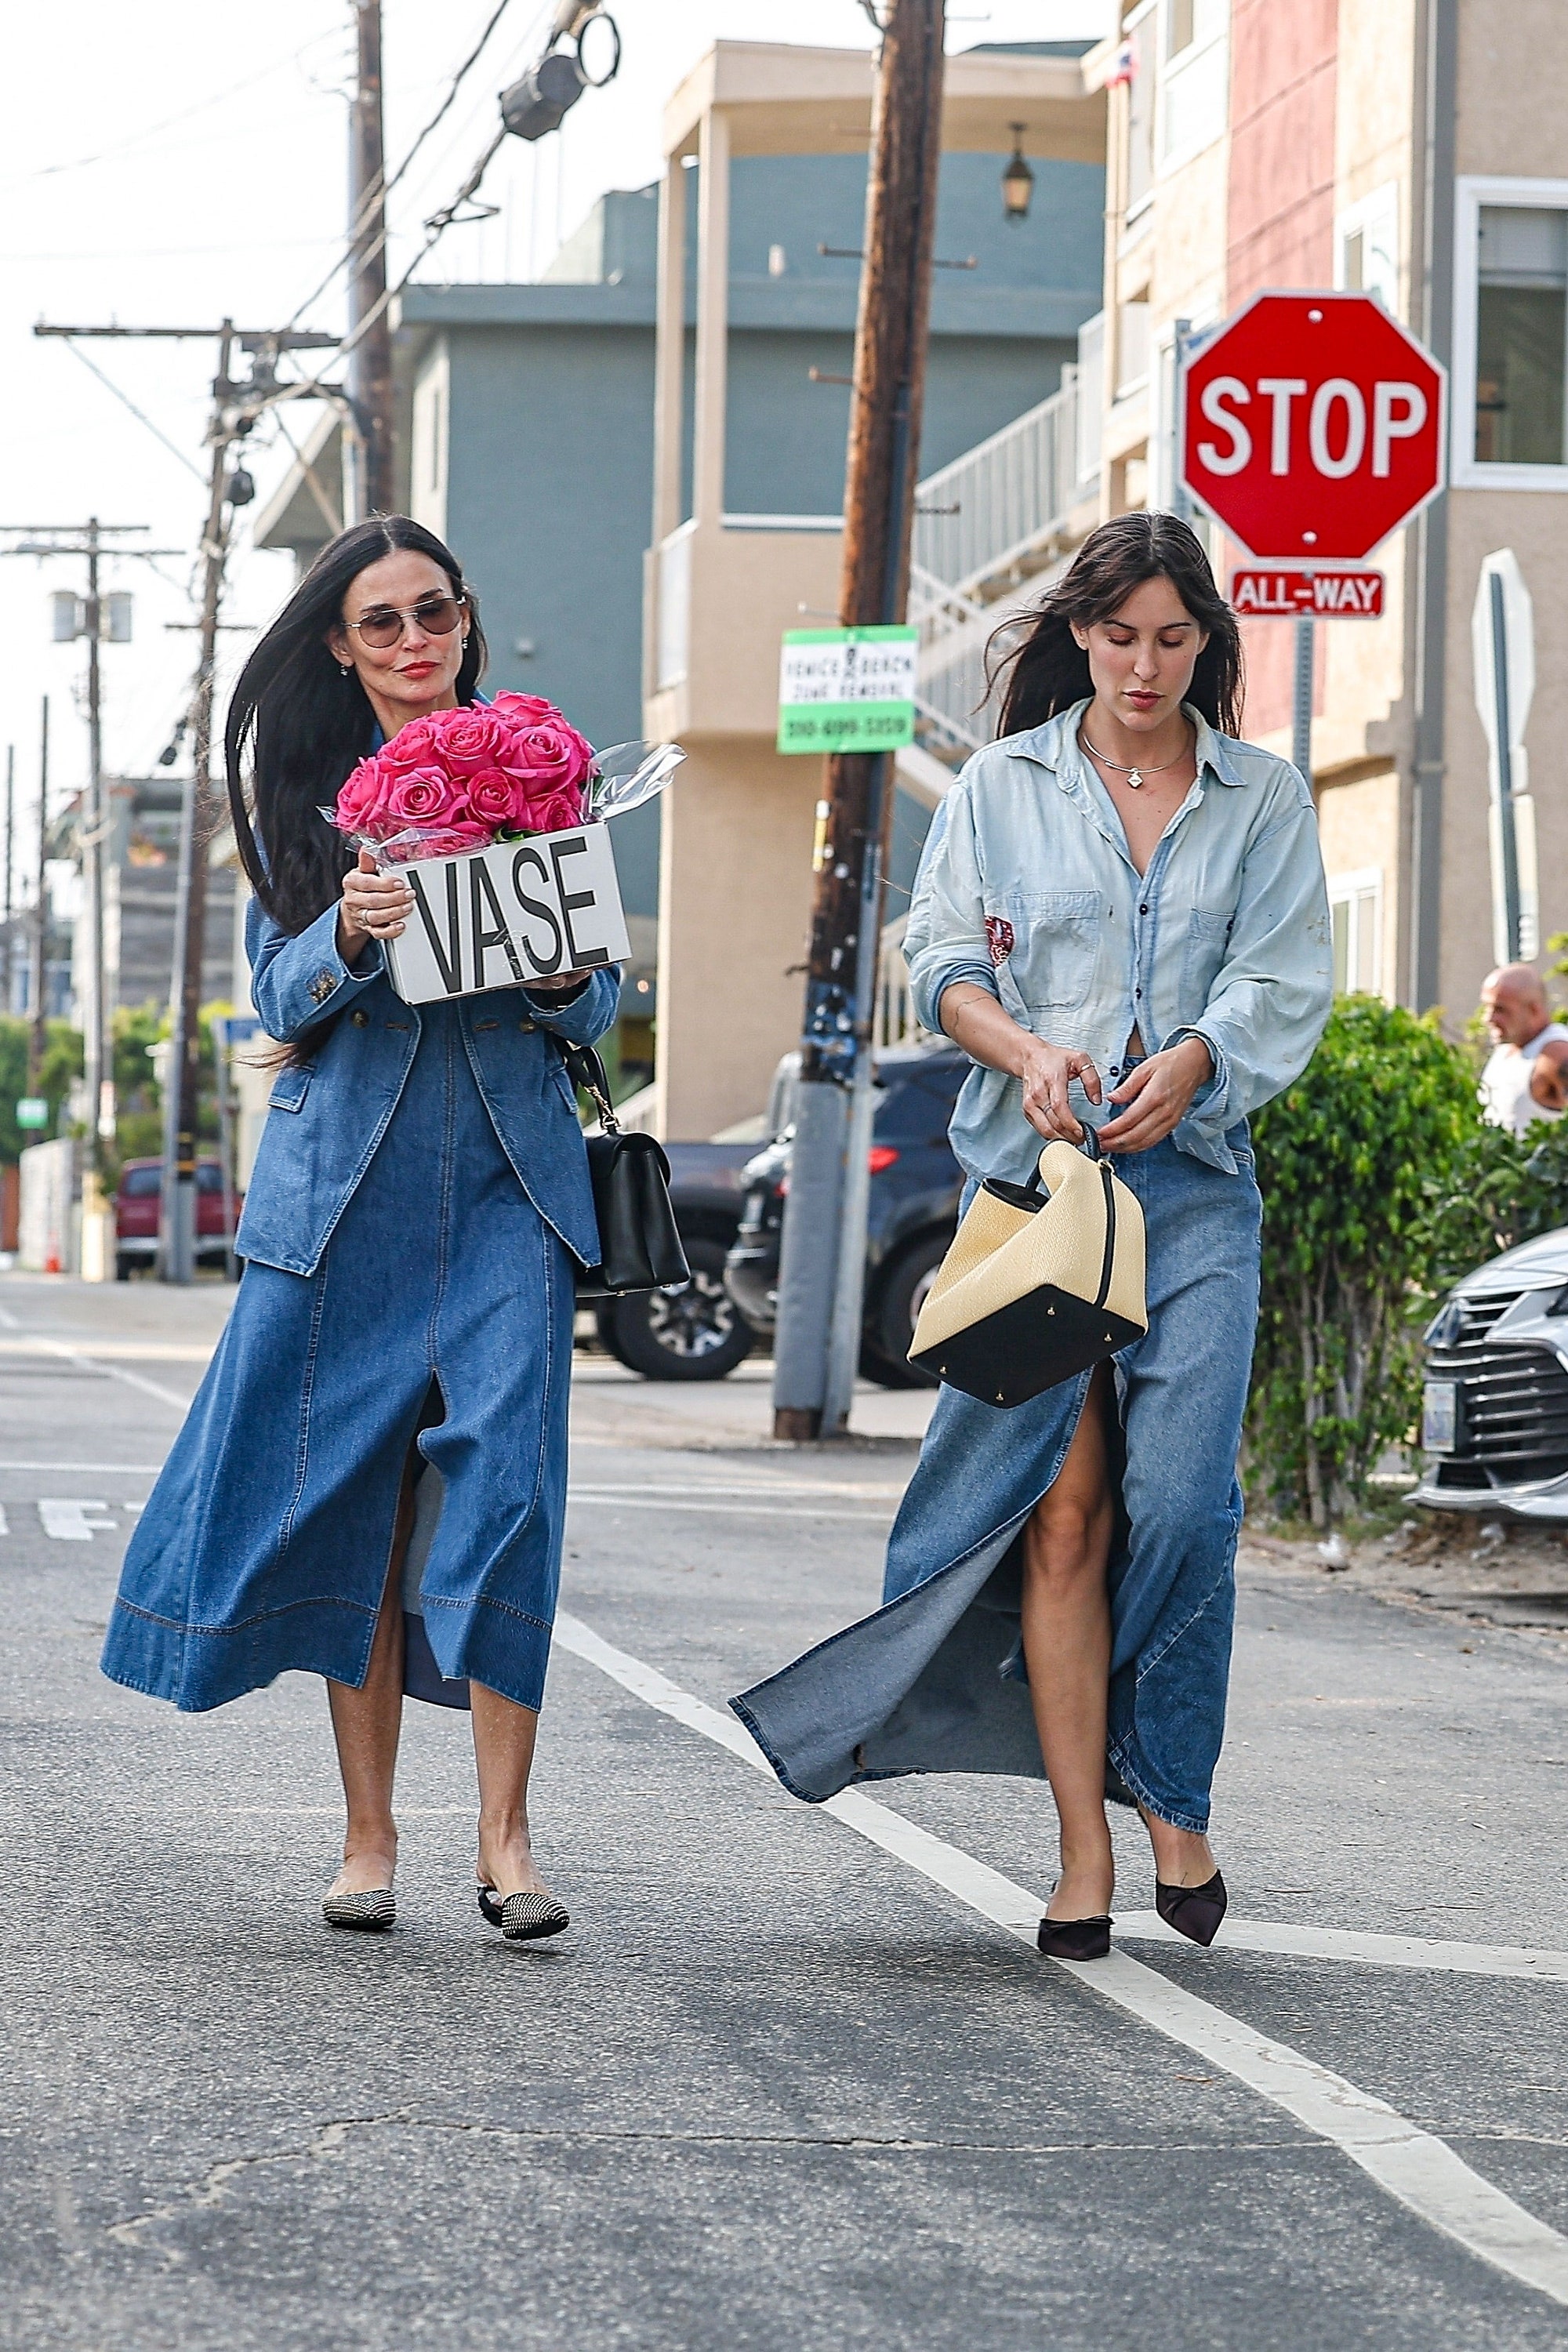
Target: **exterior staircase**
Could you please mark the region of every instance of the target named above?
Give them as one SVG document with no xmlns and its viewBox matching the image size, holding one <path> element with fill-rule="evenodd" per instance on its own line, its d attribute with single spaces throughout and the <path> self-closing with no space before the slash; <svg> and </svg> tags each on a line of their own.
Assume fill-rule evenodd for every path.
<svg viewBox="0 0 1568 2352">
<path fill-rule="evenodd" d="M 1098 517 L 1101 320 L 1095 318 L 1079 331 L 1079 362 L 1064 369 L 1060 390 L 918 485 L 908 616 L 919 629 L 915 745 L 898 759 L 899 782 L 929 806 L 935 807 L 960 765 L 994 735 L 985 669 L 987 644 L 1064 565 Z M 916 1043 L 924 1035 L 913 1013 L 902 948 L 906 916 L 900 915 L 882 930 L 875 1021 L 877 1048 Z"/>
<path fill-rule="evenodd" d="M 1080 331 L 1079 363 L 1065 368 L 1060 390 L 918 485 L 908 618 L 921 629 L 917 684 L 917 740 L 926 753 L 952 770 L 993 735 L 986 715 L 985 646 L 1020 604 L 1021 593 L 1055 572 L 1091 526 L 1098 512 L 1100 321 L 1096 318 Z"/>
</svg>

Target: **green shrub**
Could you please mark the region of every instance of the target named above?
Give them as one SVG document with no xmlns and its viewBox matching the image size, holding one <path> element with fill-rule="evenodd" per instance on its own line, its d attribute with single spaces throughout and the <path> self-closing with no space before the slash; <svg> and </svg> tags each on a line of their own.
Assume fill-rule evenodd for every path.
<svg viewBox="0 0 1568 2352">
<path fill-rule="evenodd" d="M 1419 1402 L 1419 1328 L 1440 1273 L 1440 1234 L 1451 1247 L 1466 1240 L 1452 1209 L 1445 1227 L 1434 1210 L 1437 1198 L 1452 1200 L 1454 1173 L 1467 1152 L 1486 1151 L 1473 1073 L 1432 1022 L 1365 995 L 1339 1000 L 1308 1072 L 1257 1117 L 1253 1132 L 1266 1210 L 1259 1333 L 1248 1415 L 1248 1465 L 1276 1509 L 1324 1528 L 1364 1500 L 1368 1478 L 1385 1447 L 1408 1436 Z M 1467 1239 L 1481 1236 L 1486 1219 L 1478 1218 Z M 1471 1265 L 1496 1246 L 1483 1241 Z"/>
</svg>

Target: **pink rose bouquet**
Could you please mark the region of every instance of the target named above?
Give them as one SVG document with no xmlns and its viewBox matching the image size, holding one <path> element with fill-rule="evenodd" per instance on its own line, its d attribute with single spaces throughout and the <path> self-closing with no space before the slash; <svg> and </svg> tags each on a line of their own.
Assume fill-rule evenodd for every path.
<svg viewBox="0 0 1568 2352">
<path fill-rule="evenodd" d="M 384 865 L 456 855 L 507 839 L 568 830 L 590 819 L 595 750 L 553 705 L 536 696 L 501 692 L 489 703 L 431 713 L 412 721 L 350 773 L 328 815 L 335 827 L 374 849 Z"/>
</svg>

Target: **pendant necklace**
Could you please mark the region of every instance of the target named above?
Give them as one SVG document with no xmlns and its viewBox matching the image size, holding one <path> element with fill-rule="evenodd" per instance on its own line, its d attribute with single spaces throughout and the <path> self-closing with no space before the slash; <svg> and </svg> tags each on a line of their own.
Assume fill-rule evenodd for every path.
<svg viewBox="0 0 1568 2352">
<path fill-rule="evenodd" d="M 1143 784 L 1146 775 L 1160 773 L 1180 763 L 1188 754 L 1189 747 L 1184 747 L 1184 751 L 1173 759 L 1156 767 L 1131 766 L 1117 761 L 1100 752 L 1080 730 L 1079 742 L 1100 764 L 1126 776 L 1130 788 L 1138 789 Z"/>
</svg>

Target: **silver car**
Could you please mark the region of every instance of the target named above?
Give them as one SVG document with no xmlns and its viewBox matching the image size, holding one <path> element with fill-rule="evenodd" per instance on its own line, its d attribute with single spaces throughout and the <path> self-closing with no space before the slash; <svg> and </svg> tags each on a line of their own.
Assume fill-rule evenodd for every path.
<svg viewBox="0 0 1568 2352">
<path fill-rule="evenodd" d="M 1412 1499 L 1424 1506 L 1568 1524 L 1568 1227 L 1509 1250 L 1467 1276 L 1455 1287 L 1426 1334 L 1421 1479 Z"/>
</svg>

